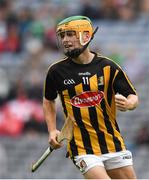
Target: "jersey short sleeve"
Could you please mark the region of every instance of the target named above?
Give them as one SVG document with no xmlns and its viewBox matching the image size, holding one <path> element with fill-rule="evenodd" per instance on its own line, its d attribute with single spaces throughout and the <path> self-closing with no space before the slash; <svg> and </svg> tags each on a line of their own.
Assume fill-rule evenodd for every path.
<svg viewBox="0 0 149 180">
<path fill-rule="evenodd" d="M 136 91 L 131 82 L 124 71 L 123 71 L 120 67 L 117 75 L 114 81 L 114 85 L 113 83 L 115 94 L 117 93 L 121 94 L 126 97 L 131 94 L 135 94 L 136 96 Z"/>
<path fill-rule="evenodd" d="M 51 67 L 48 71 L 48 73 L 47 73 L 44 85 L 44 97 L 49 100 L 54 100 L 57 96 L 57 90 L 55 80 L 56 80 L 54 74 L 54 72 Z"/>
</svg>

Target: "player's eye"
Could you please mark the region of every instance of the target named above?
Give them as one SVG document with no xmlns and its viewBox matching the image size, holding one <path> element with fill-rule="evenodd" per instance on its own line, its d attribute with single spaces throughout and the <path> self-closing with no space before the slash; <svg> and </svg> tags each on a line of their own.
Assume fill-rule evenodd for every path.
<svg viewBox="0 0 149 180">
<path fill-rule="evenodd" d="M 60 32 L 62 33 L 59 33 L 60 38 L 63 39 L 65 36 L 65 32 Z"/>
<path fill-rule="evenodd" d="M 61 32 L 57 35 L 60 36 L 61 39 L 64 39 L 65 36 L 71 37 L 77 34 L 76 33 L 75 31 L 64 31 L 66 32 Z"/>
<path fill-rule="evenodd" d="M 76 33 L 75 31 L 67 31 L 66 34 L 67 32 L 67 36 L 71 37 L 77 34 Z"/>
</svg>

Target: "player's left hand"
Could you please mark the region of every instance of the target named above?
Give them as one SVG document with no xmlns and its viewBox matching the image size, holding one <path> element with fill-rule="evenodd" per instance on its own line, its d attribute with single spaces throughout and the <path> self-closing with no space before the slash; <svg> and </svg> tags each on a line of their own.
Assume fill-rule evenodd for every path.
<svg viewBox="0 0 149 180">
<path fill-rule="evenodd" d="M 120 94 L 116 94 L 115 97 L 115 101 L 117 109 L 121 111 L 127 111 L 128 109 L 128 107 L 129 103 L 127 98 Z"/>
</svg>

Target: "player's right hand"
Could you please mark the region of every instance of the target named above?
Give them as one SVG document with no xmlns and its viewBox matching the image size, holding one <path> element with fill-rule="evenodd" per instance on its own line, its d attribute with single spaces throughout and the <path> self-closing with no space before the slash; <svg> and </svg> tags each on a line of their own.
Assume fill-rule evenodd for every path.
<svg viewBox="0 0 149 180">
<path fill-rule="evenodd" d="M 120 94 L 116 94 L 115 97 L 115 101 L 117 109 L 121 111 L 127 111 L 128 109 L 128 104 L 129 106 L 128 101 L 128 99 L 122 95 Z"/>
<path fill-rule="evenodd" d="M 57 137 L 60 133 L 60 131 L 58 130 L 53 130 L 55 131 L 51 131 L 49 135 L 49 142 L 50 146 L 54 149 L 58 149 L 58 148 L 62 147 L 62 143 L 60 143 L 57 141 Z"/>
</svg>

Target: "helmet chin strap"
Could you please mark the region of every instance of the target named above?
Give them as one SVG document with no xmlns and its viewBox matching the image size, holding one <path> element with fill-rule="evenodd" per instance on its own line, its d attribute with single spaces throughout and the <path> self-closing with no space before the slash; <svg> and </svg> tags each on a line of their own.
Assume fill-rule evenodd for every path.
<svg viewBox="0 0 149 180">
<path fill-rule="evenodd" d="M 94 36 L 98 29 L 98 28 L 97 26 L 92 35 L 92 36 L 88 42 L 89 43 L 87 43 L 81 48 L 77 48 L 72 50 L 65 53 L 66 56 L 72 58 L 77 58 L 83 51 L 84 53 L 84 51 L 88 46 L 91 41 L 94 37 Z"/>
</svg>

